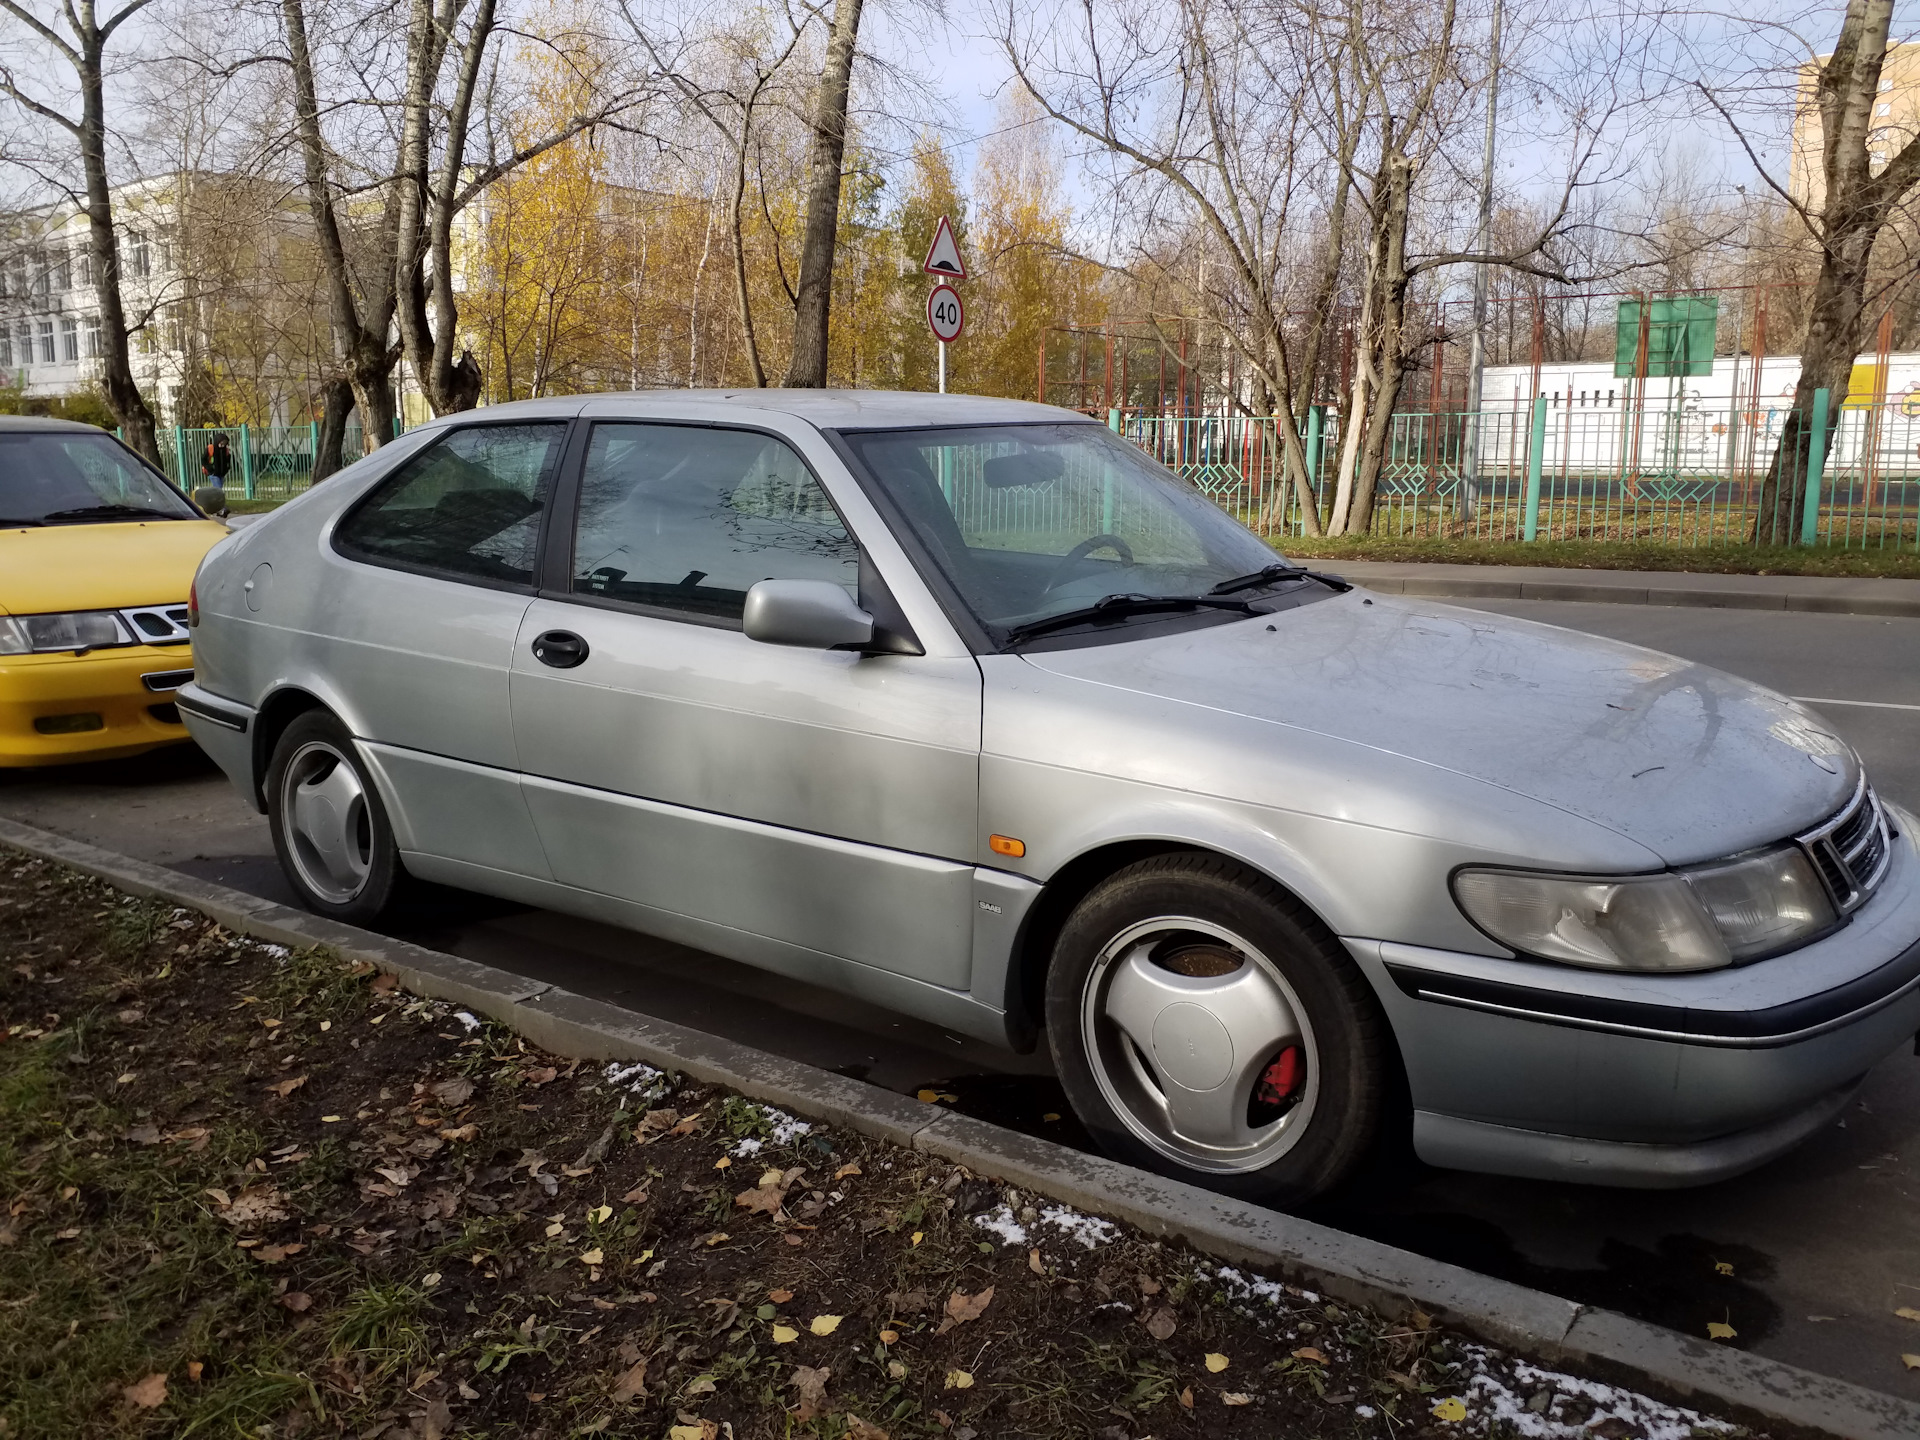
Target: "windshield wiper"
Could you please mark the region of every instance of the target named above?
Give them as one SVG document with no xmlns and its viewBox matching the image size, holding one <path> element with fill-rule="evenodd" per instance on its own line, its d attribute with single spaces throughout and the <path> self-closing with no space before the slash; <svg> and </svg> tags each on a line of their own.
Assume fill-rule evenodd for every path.
<svg viewBox="0 0 1920 1440">
<path fill-rule="evenodd" d="M 1249 574 L 1225 580 L 1210 588 L 1207 594 L 1211 596 L 1225 595 L 1276 583 L 1287 579 L 1310 579 L 1326 585 L 1337 592 L 1344 592 L 1352 589 L 1354 585 L 1340 577 L 1311 570 L 1288 563 L 1276 563 Z"/>
<path fill-rule="evenodd" d="M 1110 594 L 1090 605 L 1016 625 L 1007 630 L 1004 643 L 1011 645 L 1050 631 L 1082 624 L 1137 615 L 1205 609 L 1225 609 L 1248 615 L 1264 613 L 1253 608 L 1250 602 L 1204 596 L 1155 596 L 1133 593 Z"/>
<path fill-rule="evenodd" d="M 138 516 L 174 520 L 182 517 L 150 508 L 114 502 L 45 512 L 42 523 L 65 520 L 79 520 L 102 517 Z"/>
</svg>

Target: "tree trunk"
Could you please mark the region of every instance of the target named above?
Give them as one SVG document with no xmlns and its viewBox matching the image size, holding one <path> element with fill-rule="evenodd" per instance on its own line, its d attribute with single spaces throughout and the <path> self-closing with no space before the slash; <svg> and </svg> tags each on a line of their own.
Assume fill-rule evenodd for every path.
<svg viewBox="0 0 1920 1440">
<path fill-rule="evenodd" d="M 828 382 L 829 318 L 851 75 L 863 0 L 836 0 L 832 30 L 815 106 L 807 211 L 796 295 L 792 358 L 785 384 L 789 387 L 820 388 Z"/>
<path fill-rule="evenodd" d="M 1391 437 L 1393 414 L 1410 360 L 1404 351 L 1405 305 L 1410 282 L 1405 250 L 1410 211 L 1413 166 L 1409 157 L 1396 150 L 1387 157 L 1385 199 L 1375 198 L 1379 213 L 1377 241 L 1370 256 L 1377 264 L 1374 287 L 1378 294 L 1377 332 L 1363 332 L 1374 382 L 1364 420 L 1356 414 L 1354 426 L 1365 431 L 1355 470 L 1348 533 L 1367 535 L 1371 530 L 1375 491 Z"/>
<path fill-rule="evenodd" d="M 342 468 L 342 451 L 347 420 L 353 409 L 354 399 L 351 385 L 345 378 L 328 381 L 323 392 L 323 408 L 312 472 L 312 483 L 318 484 Z"/>
<path fill-rule="evenodd" d="M 766 388 L 767 380 L 759 349 L 750 295 L 744 246 L 742 211 L 746 184 L 748 132 L 751 120 L 751 109 L 747 108 L 743 115 L 738 143 L 735 148 L 735 170 L 730 216 L 734 261 L 735 290 L 745 349 L 754 385 L 758 388 Z"/>
<path fill-rule="evenodd" d="M 1890 30 L 1893 0 L 1849 0 L 1840 36 L 1815 85 L 1822 126 L 1824 192 L 1818 213 L 1803 215 L 1822 247 L 1821 265 L 1810 300 L 1809 319 L 1793 401 L 1764 480 L 1751 534 L 1754 543 L 1791 544 L 1798 537 L 1807 488 L 1811 415 L 1816 390 L 1829 390 L 1829 420 L 1837 420 L 1848 393 L 1851 371 L 1869 330 L 1865 299 L 1873 248 L 1892 208 L 1920 179 L 1920 142 L 1910 141 L 1875 175 L 1868 149 Z"/>
<path fill-rule="evenodd" d="M 161 465 L 154 418 L 131 373 L 130 342 L 121 285 L 122 278 L 107 168 L 103 78 L 105 40 L 88 5 L 77 33 L 82 46 L 75 69 L 81 93 L 82 116 L 77 133 L 85 183 L 85 205 L 100 314 L 102 391 L 128 445 L 155 466 Z"/>
</svg>

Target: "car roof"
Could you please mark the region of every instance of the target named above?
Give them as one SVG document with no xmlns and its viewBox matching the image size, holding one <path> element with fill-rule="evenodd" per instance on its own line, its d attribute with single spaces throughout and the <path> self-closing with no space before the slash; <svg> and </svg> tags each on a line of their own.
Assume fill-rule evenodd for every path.
<svg viewBox="0 0 1920 1440">
<path fill-rule="evenodd" d="M 35 431 L 73 433 L 112 434 L 100 427 L 90 424 L 47 417 L 23 415 L 0 415 L 0 431 Z"/>
<path fill-rule="evenodd" d="M 579 414 L 618 415 L 630 404 L 634 416 L 665 417 L 676 411 L 704 421 L 771 413 L 796 417 L 824 429 L 871 429 L 978 424 L 1085 422 L 1089 418 L 1078 412 L 1032 402 L 994 397 L 905 391 L 753 388 L 745 389 L 684 389 L 594 393 L 505 403 L 442 418 L 436 424 L 484 419 L 489 421 Z"/>
</svg>

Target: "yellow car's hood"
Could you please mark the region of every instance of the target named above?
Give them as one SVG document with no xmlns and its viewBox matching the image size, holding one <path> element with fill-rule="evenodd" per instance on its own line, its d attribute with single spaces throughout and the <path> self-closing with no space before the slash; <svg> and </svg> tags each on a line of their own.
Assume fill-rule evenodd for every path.
<svg viewBox="0 0 1920 1440">
<path fill-rule="evenodd" d="M 126 523 L 89 523 L 0 530 L 0 613 L 25 614 L 102 609 L 185 601 L 197 565 L 206 551 L 229 533 L 225 527 L 208 519 Z"/>
</svg>

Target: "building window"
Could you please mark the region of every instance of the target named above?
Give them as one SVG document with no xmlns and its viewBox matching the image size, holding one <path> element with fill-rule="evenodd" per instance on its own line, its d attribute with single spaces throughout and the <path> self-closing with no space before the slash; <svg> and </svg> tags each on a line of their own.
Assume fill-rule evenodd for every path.
<svg viewBox="0 0 1920 1440">
<path fill-rule="evenodd" d="M 75 284 L 80 287 L 87 287 L 93 285 L 92 260 L 90 245 L 77 245 L 73 251 L 73 271 Z"/>
<path fill-rule="evenodd" d="M 98 315 L 88 315 L 84 322 L 84 354 L 87 359 L 99 359 L 103 353 L 103 340 L 100 320 Z"/>
<path fill-rule="evenodd" d="M 128 231 L 124 244 L 127 271 L 132 277 L 145 278 L 151 274 L 151 252 L 149 240 L 144 231 Z"/>
<path fill-rule="evenodd" d="M 57 292 L 64 292 L 72 289 L 72 275 L 69 251 L 64 247 L 57 247 L 50 253 L 50 269 L 52 280 L 52 288 Z"/>
<path fill-rule="evenodd" d="M 43 364 L 55 364 L 55 349 L 54 328 L 51 320 L 41 320 L 37 323 L 38 361 Z"/>
<path fill-rule="evenodd" d="M 32 364 L 33 352 L 32 330 L 28 322 L 22 321 L 15 328 L 16 351 L 19 365 L 24 368 Z"/>
<path fill-rule="evenodd" d="M 61 360 L 65 363 L 75 363 L 80 359 L 78 322 L 72 316 L 62 316 L 59 322 Z"/>
<path fill-rule="evenodd" d="M 4 326 L 0 326 L 0 369 L 10 369 L 13 365 L 13 348 L 11 331 Z"/>
</svg>

